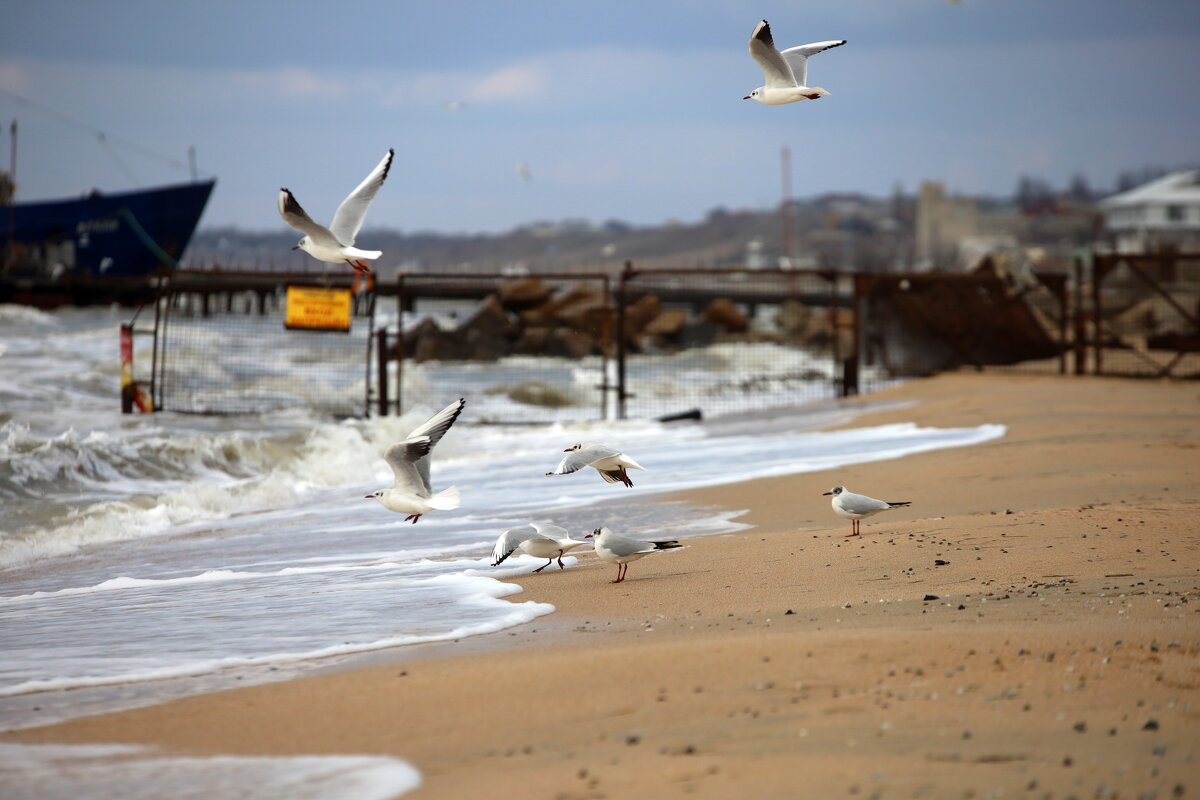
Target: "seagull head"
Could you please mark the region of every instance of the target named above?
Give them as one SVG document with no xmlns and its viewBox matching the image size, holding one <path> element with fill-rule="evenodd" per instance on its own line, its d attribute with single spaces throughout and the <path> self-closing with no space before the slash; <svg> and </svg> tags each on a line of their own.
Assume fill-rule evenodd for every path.
<svg viewBox="0 0 1200 800">
<path fill-rule="evenodd" d="M 381 489 L 374 492 L 365 496 L 364 495 L 364 499 L 380 499 L 384 493 L 384 490 Z"/>
<path fill-rule="evenodd" d="M 575 444 L 568 448 L 563 451 L 566 452 L 572 452 L 580 450 L 589 445 L 585 442 L 581 442 Z"/>
<path fill-rule="evenodd" d="M 743 97 L 743 99 L 753 99 L 757 100 L 761 102 L 760 96 L 762 92 L 762 87 L 761 87 L 754 90 L 749 94 Z"/>
<path fill-rule="evenodd" d="M 307 252 L 311 243 L 310 237 L 306 235 L 300 239 L 297 245 L 290 248 L 293 250 L 303 250 Z"/>
<path fill-rule="evenodd" d="M 597 527 L 593 532 L 588 534 L 582 538 L 587 539 L 597 538 L 604 533 L 607 529 L 603 527 Z"/>
<path fill-rule="evenodd" d="M 840 485 L 834 487 L 829 491 L 822 494 L 822 496 L 836 496 L 840 494 L 845 491 L 845 487 Z"/>
</svg>

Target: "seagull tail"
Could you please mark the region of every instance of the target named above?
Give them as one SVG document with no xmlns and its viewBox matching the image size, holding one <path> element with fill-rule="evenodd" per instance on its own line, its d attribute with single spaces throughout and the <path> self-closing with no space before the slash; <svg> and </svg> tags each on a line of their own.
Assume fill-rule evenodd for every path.
<svg viewBox="0 0 1200 800">
<path fill-rule="evenodd" d="M 891 508 L 896 508 L 910 505 L 912 501 L 901 501 L 899 502 L 888 502 L 888 506 Z"/>
<path fill-rule="evenodd" d="M 677 540 L 665 540 L 663 541 L 655 541 L 649 543 L 654 545 L 657 550 L 663 550 L 683 547 Z"/>
<path fill-rule="evenodd" d="M 459 490 L 457 486 L 452 486 L 434 495 L 427 501 L 432 508 L 440 510 L 451 510 L 459 507 L 461 502 Z"/>
</svg>

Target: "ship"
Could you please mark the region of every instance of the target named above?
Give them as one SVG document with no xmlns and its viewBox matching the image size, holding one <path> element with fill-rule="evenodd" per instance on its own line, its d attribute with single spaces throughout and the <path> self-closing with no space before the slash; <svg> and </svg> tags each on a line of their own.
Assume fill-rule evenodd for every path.
<svg viewBox="0 0 1200 800">
<path fill-rule="evenodd" d="M 118 193 L 93 192 L 75 199 L 20 203 L 9 201 L 0 207 L 0 247 L 5 255 L 0 265 L 0 303 L 17 303 L 47 308 L 59 306 L 117 303 L 134 306 L 154 297 L 155 276 L 177 268 L 215 185 L 215 178 Z"/>
</svg>

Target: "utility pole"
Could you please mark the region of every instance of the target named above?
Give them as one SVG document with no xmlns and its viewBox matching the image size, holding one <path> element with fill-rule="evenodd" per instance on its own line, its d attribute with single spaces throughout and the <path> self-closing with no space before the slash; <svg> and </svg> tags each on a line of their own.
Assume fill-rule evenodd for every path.
<svg viewBox="0 0 1200 800">
<path fill-rule="evenodd" d="M 781 152 L 782 188 L 781 219 L 782 229 L 782 255 L 790 262 L 795 256 L 794 228 L 792 220 L 792 178 L 791 151 L 789 146 L 784 145 Z"/>
</svg>

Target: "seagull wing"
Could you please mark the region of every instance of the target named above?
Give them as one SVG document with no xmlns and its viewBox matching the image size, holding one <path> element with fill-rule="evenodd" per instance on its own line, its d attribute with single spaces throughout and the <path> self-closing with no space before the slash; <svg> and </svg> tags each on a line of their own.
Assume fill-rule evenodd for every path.
<svg viewBox="0 0 1200 800">
<path fill-rule="evenodd" d="M 658 549 L 654 543 L 637 540 L 610 533 L 605 537 L 603 546 L 618 556 L 622 557 L 653 552 Z"/>
<path fill-rule="evenodd" d="M 492 552 L 492 561 L 491 566 L 496 566 L 505 560 L 525 541 L 537 535 L 529 525 L 510 529 L 501 534 L 496 543 Z"/>
<path fill-rule="evenodd" d="M 775 47 L 768 22 L 763 20 L 756 27 L 749 41 L 749 51 L 764 73 L 767 87 L 776 88 L 793 87 L 798 85 L 788 62 Z"/>
<path fill-rule="evenodd" d="M 446 407 L 410 433 L 407 438 L 389 447 L 384 456 L 395 476 L 397 485 L 411 489 L 420 496 L 427 497 L 432 493 L 428 455 L 455 421 L 465 406 L 465 399 L 461 398 Z"/>
<path fill-rule="evenodd" d="M 341 246 L 334 235 L 328 229 L 312 220 L 295 199 L 291 192 L 286 188 L 281 188 L 278 198 L 278 206 L 280 214 L 285 223 L 307 235 L 316 243 L 329 247 L 336 248 Z"/>
<path fill-rule="evenodd" d="M 849 492 L 843 492 L 838 499 L 843 510 L 856 514 L 868 514 L 889 508 L 889 503 L 870 497 Z"/>
<path fill-rule="evenodd" d="M 781 54 L 791 68 L 794 78 L 798 85 L 807 86 L 807 60 L 811 56 L 829 49 L 846 44 L 846 40 L 833 40 L 807 44 L 783 50 Z"/>
<path fill-rule="evenodd" d="M 394 149 L 389 149 L 387 153 L 367 177 L 360 184 L 340 205 L 334 215 L 330 228 L 333 235 L 346 247 L 354 244 L 357 234 L 361 228 L 368 208 L 387 176 L 393 159 Z"/>
<path fill-rule="evenodd" d="M 560 542 L 572 542 L 567 530 L 557 525 L 542 523 L 531 523 L 532 527 L 540 536 Z"/>
<path fill-rule="evenodd" d="M 419 497 L 430 497 L 432 492 L 429 480 L 427 463 L 425 459 L 432 447 L 428 436 L 419 436 L 408 438 L 389 447 L 384 456 L 394 474 L 396 487 L 409 491 Z"/>
<path fill-rule="evenodd" d="M 579 470 L 601 459 L 620 455 L 619 451 L 603 445 L 590 445 L 579 450 L 575 450 L 567 453 L 558 466 L 551 474 L 569 474 Z"/>
</svg>

